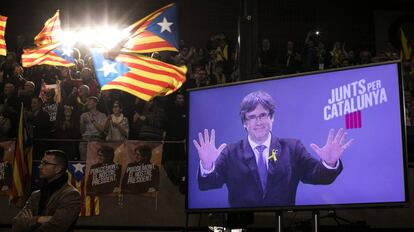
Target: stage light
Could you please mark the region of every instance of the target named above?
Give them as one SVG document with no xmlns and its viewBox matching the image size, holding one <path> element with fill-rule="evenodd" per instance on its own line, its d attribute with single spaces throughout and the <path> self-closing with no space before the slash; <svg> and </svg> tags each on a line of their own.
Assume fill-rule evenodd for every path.
<svg viewBox="0 0 414 232">
<path fill-rule="evenodd" d="M 93 45 L 94 44 L 96 40 L 95 35 L 96 37 L 95 30 L 91 28 L 86 28 L 81 30 L 77 33 L 77 40 L 78 42 L 83 44 L 89 47 Z"/>
<path fill-rule="evenodd" d="M 97 28 L 96 33 L 96 44 L 101 45 L 106 48 L 109 49 L 113 48 L 116 45 L 121 41 L 126 38 L 128 34 L 123 30 L 113 27 L 104 26 L 104 27 Z"/>
<path fill-rule="evenodd" d="M 60 35 L 60 41 L 62 41 L 62 44 L 69 46 L 72 46 L 77 43 L 77 34 L 75 32 L 71 31 L 62 31 L 62 33 Z"/>
<path fill-rule="evenodd" d="M 63 31 L 61 38 L 62 43 L 68 45 L 73 45 L 77 43 L 82 44 L 88 47 L 93 48 L 103 48 L 109 50 L 115 46 L 129 35 L 126 30 L 119 29 L 115 27 L 107 26 L 101 26 L 99 27 L 86 27 L 78 30 L 68 31 Z"/>
</svg>

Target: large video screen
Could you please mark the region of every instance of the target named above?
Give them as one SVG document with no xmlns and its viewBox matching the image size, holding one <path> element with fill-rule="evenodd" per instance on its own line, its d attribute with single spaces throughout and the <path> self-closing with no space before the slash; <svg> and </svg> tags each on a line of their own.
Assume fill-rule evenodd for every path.
<svg viewBox="0 0 414 232">
<path fill-rule="evenodd" d="M 338 70 L 278 78 L 260 79 L 253 81 L 189 91 L 188 164 L 188 187 L 186 207 L 188 211 L 263 210 L 286 209 L 329 208 L 403 205 L 408 202 L 406 188 L 405 133 L 403 115 L 400 64 L 395 62 Z"/>
</svg>

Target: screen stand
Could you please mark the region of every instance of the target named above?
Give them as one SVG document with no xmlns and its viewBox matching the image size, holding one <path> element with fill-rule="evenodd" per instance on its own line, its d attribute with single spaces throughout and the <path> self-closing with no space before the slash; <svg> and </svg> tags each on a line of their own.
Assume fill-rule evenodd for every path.
<svg viewBox="0 0 414 232">
<path fill-rule="evenodd" d="M 320 222 L 319 211 L 312 211 L 312 232 L 320 232 Z"/>
<path fill-rule="evenodd" d="M 188 230 L 189 217 L 189 213 L 186 212 L 186 218 L 184 232 L 187 232 Z"/>
<path fill-rule="evenodd" d="M 275 214 L 275 218 L 276 230 L 274 231 L 278 232 L 282 232 L 283 230 L 283 212 L 281 211 L 276 211 Z"/>
</svg>

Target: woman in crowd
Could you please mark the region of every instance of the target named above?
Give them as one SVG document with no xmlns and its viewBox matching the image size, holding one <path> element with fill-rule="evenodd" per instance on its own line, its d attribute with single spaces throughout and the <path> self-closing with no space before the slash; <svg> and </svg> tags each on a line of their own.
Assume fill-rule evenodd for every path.
<svg viewBox="0 0 414 232">
<path fill-rule="evenodd" d="M 124 140 L 128 139 L 129 127 L 128 121 L 127 117 L 124 116 L 122 112 L 122 107 L 119 101 L 115 101 L 112 106 L 112 114 L 109 115 L 105 125 L 106 140 Z"/>
</svg>

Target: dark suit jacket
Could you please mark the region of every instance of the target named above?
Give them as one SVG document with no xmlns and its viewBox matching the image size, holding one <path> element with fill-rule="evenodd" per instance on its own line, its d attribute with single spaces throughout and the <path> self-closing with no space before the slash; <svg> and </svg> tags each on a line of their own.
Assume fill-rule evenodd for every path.
<svg viewBox="0 0 414 232">
<path fill-rule="evenodd" d="M 29 219 L 22 216 L 22 212 L 26 209 L 30 209 L 34 216 L 38 216 L 38 210 L 41 192 L 39 190 L 32 193 L 25 206 L 24 207 L 13 220 L 13 231 L 17 232 L 30 231 L 55 232 L 59 232 L 72 231 L 75 226 L 80 210 L 81 203 L 80 198 L 80 194 L 72 185 L 66 184 L 50 196 L 46 206 L 45 214 L 40 216 L 52 216 L 49 222 L 37 225 L 36 218 Z"/>
<path fill-rule="evenodd" d="M 215 163 L 215 171 L 203 178 L 199 171 L 198 180 L 200 190 L 206 190 L 220 188 L 226 183 L 228 190 L 228 200 L 231 207 L 283 206 L 295 205 L 296 192 L 299 181 L 311 184 L 331 184 L 341 172 L 343 168 L 341 162 L 337 169 L 328 169 L 318 160 L 311 156 L 300 141 L 295 139 L 280 139 L 276 137 L 272 137 L 269 152 L 276 151 L 277 162 L 270 158 L 268 166 L 268 175 L 266 189 L 262 189 L 254 153 L 247 139 L 242 140 L 236 143 L 228 145 L 219 156 Z"/>
</svg>

